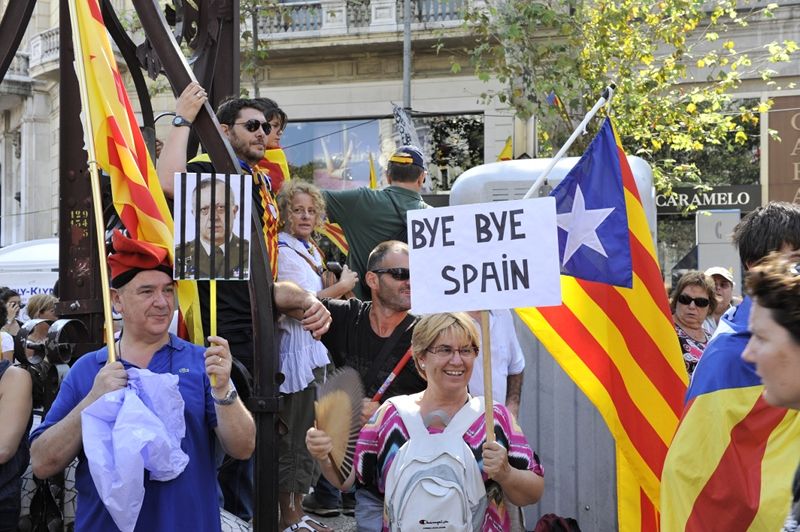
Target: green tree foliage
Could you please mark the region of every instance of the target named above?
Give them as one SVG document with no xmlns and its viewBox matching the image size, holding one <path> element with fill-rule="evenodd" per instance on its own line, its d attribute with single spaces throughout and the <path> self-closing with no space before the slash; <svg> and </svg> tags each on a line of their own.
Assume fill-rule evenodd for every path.
<svg viewBox="0 0 800 532">
<path fill-rule="evenodd" d="M 749 133 L 757 129 L 759 113 L 768 111 L 772 101 L 759 101 L 737 106 L 734 93 L 745 78 L 757 77 L 774 86 L 772 65 L 789 61 L 798 46 L 792 41 L 775 42 L 744 54 L 730 37 L 732 31 L 773 17 L 776 4 L 752 9 L 734 0 L 603 0 L 579 3 L 572 1 L 488 0 L 487 5 L 467 11 L 464 23 L 478 39 L 469 51 L 470 63 L 481 80 L 499 80 L 501 88 L 482 95 L 510 105 L 521 117 L 537 116 L 540 120 L 540 139 L 545 151 L 555 151 L 612 80 L 618 85 L 613 102 L 614 119 L 627 151 L 645 158 L 653 166 L 656 184 L 663 191 L 680 182 L 700 182 L 698 163 L 704 153 L 730 154 L 753 141 Z M 564 103 L 560 109 L 545 102 L 551 91 Z M 590 134 L 574 146 L 575 154 L 585 147 Z M 599 125 L 599 119 L 590 124 L 591 134 Z M 454 60 L 453 71 L 463 68 Z"/>
</svg>

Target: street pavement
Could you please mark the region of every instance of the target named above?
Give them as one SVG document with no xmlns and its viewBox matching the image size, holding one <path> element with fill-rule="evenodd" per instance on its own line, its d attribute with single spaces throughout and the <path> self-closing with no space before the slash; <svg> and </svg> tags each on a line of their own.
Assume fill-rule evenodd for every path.
<svg viewBox="0 0 800 532">
<path fill-rule="evenodd" d="M 356 525 L 355 518 L 341 514 L 337 517 L 321 518 L 313 514 L 308 514 L 313 518 L 318 519 L 337 532 L 356 532 Z"/>
</svg>

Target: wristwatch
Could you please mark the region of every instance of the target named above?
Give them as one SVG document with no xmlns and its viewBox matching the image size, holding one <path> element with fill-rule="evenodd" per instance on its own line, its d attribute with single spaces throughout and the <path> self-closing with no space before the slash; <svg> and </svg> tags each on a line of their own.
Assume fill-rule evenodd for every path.
<svg viewBox="0 0 800 532">
<path fill-rule="evenodd" d="M 213 391 L 211 394 L 212 399 L 216 405 L 220 405 L 222 406 L 229 405 L 235 402 L 238 397 L 238 393 L 232 383 L 226 395 L 222 398 L 218 398 L 214 396 Z"/>
<path fill-rule="evenodd" d="M 172 125 L 176 127 L 189 127 L 193 124 L 190 121 L 179 115 L 177 115 L 173 118 L 172 123 Z"/>
</svg>

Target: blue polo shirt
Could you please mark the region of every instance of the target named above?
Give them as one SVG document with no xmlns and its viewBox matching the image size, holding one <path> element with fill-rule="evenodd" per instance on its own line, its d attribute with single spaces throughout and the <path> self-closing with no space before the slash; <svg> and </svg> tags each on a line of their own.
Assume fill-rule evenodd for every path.
<svg viewBox="0 0 800 532">
<path fill-rule="evenodd" d="M 146 470 L 144 479 L 145 494 L 135 531 L 149 532 L 189 530 L 217 532 L 221 530 L 219 506 L 216 488 L 216 470 L 214 458 L 214 429 L 217 424 L 214 404 L 211 397 L 209 380 L 205 372 L 204 347 L 197 346 L 170 335 L 168 342 L 154 354 L 147 369 L 155 373 L 172 373 L 179 376 L 179 390 L 185 402 L 186 435 L 180 445 L 189 457 L 189 462 L 182 474 L 169 482 L 151 481 Z M 31 443 L 44 431 L 65 417 L 91 390 L 95 377 L 107 360 L 107 347 L 82 356 L 74 365 L 61 385 L 58 395 L 42 424 L 32 432 L 30 437 Z M 118 530 L 101 501 L 92 480 L 84 452 L 81 450 L 75 478 L 78 495 L 75 526 L 76 531 L 104 532 Z M 134 366 L 123 360 L 126 369 Z"/>
</svg>

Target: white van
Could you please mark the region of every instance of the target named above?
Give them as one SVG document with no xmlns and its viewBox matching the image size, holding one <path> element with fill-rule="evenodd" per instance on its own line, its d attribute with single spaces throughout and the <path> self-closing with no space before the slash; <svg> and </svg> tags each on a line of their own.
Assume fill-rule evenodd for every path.
<svg viewBox="0 0 800 532">
<path fill-rule="evenodd" d="M 59 257 L 59 244 L 57 238 L 48 238 L 13 244 L 0 249 L 0 286 L 6 286 L 18 292 L 24 305 L 33 294 L 49 294 L 53 292 L 53 288 L 58 277 Z"/>
</svg>

